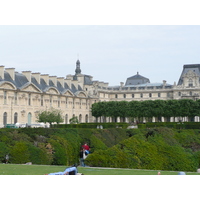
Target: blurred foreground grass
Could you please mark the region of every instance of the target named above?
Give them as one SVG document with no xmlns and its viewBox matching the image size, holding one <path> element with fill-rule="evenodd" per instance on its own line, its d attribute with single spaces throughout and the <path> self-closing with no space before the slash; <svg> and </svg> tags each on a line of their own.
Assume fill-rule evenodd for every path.
<svg viewBox="0 0 200 200">
<path fill-rule="evenodd" d="M 0 164 L 0 175 L 42 175 L 54 172 L 64 171 L 66 167 L 67 166 L 39 165 L 30 165 L 10 164 Z M 78 167 L 78 171 L 79 173 L 83 173 L 85 175 L 157 175 L 159 171 L 157 170 L 149 170 L 129 169 L 124 169 L 102 168 L 82 167 Z M 179 172 L 164 171 L 160 171 L 162 176 L 163 175 L 177 175 L 178 173 Z M 187 175 L 200 175 L 200 173 L 194 172 L 186 172 Z"/>
</svg>

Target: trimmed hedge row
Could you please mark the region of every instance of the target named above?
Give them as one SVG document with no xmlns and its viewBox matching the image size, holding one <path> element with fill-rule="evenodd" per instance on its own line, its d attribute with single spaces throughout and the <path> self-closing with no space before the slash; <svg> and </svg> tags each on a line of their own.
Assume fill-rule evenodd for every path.
<svg viewBox="0 0 200 200">
<path fill-rule="evenodd" d="M 96 129 L 94 128 L 98 128 L 102 129 L 101 128 L 105 129 L 110 128 L 126 128 L 130 125 L 127 123 L 81 123 L 79 124 L 54 124 L 53 123 L 52 128 L 92 128 Z"/>
<path fill-rule="evenodd" d="M 200 129 L 200 122 L 152 122 L 154 123 L 150 122 L 148 122 L 144 124 L 138 124 L 138 128 L 150 128 L 161 127 L 165 127 L 179 129 Z"/>
</svg>

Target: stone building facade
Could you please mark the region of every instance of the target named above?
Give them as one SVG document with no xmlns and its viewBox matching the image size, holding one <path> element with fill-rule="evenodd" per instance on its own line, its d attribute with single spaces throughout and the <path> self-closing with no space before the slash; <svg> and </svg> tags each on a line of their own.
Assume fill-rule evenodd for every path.
<svg viewBox="0 0 200 200">
<path fill-rule="evenodd" d="M 96 102 L 101 101 L 130 101 L 134 100 L 138 101 L 164 99 L 162 100 L 187 98 L 195 100 L 199 98 L 200 94 L 200 64 L 184 65 L 183 70 L 179 79 L 178 84 L 174 83 L 173 85 L 167 83 L 165 80 L 160 83 L 151 83 L 149 79 L 142 76 L 138 73 L 134 76 L 127 78 L 126 83 L 121 82 L 119 86 L 111 86 L 107 83 L 99 81 L 93 81 L 93 77 L 89 75 L 85 75 L 81 73 L 80 62 L 78 59 L 76 63 L 75 75 L 67 75 L 64 79 L 64 77 L 49 76 L 48 74 L 33 73 L 30 71 L 24 71 L 21 73 L 16 72 L 14 68 L 5 68 L 5 66 L 0 66 L 0 127 L 10 124 L 20 123 L 21 124 L 37 124 L 37 114 L 43 110 L 50 109 L 51 107 L 62 110 L 64 121 L 64 123 L 69 123 L 69 119 L 77 115 L 79 122 L 94 122 L 95 118 L 91 114 L 91 105 Z"/>
</svg>

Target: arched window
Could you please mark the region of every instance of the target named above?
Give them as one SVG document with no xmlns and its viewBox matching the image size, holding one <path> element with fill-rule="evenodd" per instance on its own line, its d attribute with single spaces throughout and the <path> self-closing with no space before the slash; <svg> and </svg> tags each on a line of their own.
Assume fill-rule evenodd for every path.
<svg viewBox="0 0 200 200">
<path fill-rule="evenodd" d="M 85 118 L 85 122 L 88 123 L 88 115 L 86 115 Z"/>
<path fill-rule="evenodd" d="M 79 118 L 79 123 L 83 122 L 82 121 L 82 115 L 80 113 Z"/>
<path fill-rule="evenodd" d="M 41 106 L 43 106 L 44 98 L 42 94 L 41 97 Z"/>
<path fill-rule="evenodd" d="M 15 125 L 18 121 L 18 113 L 14 113 L 14 123 Z"/>
<path fill-rule="evenodd" d="M 31 103 L 31 94 L 28 94 L 28 104 L 30 107 Z"/>
<path fill-rule="evenodd" d="M 29 111 L 28 116 L 28 125 L 31 125 L 32 115 Z"/>
<path fill-rule="evenodd" d="M 66 114 L 65 117 L 65 124 L 68 124 L 68 114 Z"/>
<path fill-rule="evenodd" d="M 58 107 L 60 107 L 60 97 L 58 95 Z"/>
<path fill-rule="evenodd" d="M 189 79 L 189 87 L 192 87 L 193 85 L 193 80 L 191 79 Z"/>
<path fill-rule="evenodd" d="M 7 104 L 7 91 L 4 91 L 4 104 Z"/>
<path fill-rule="evenodd" d="M 7 112 L 4 112 L 3 117 L 3 125 L 6 126 L 7 124 Z"/>
</svg>

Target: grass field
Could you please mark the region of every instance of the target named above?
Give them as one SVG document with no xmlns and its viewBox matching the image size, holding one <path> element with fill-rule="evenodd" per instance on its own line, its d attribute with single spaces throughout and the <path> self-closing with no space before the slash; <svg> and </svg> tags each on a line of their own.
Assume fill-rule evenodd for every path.
<svg viewBox="0 0 200 200">
<path fill-rule="evenodd" d="M 27 165 L 7 164 L 0 164 L 0 175 L 42 175 L 54 172 L 65 171 L 63 170 L 67 167 L 65 166 L 58 166 L 38 165 Z M 129 169 L 121 169 L 105 168 L 79 167 L 78 166 L 78 171 L 79 173 L 83 173 L 85 175 L 157 175 L 159 171 L 157 170 L 149 170 Z M 164 171 L 160 171 L 162 176 L 163 175 L 177 175 L 178 173 L 179 172 Z M 200 175 L 200 173 L 194 172 L 186 172 L 187 175 Z"/>
</svg>

